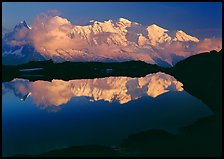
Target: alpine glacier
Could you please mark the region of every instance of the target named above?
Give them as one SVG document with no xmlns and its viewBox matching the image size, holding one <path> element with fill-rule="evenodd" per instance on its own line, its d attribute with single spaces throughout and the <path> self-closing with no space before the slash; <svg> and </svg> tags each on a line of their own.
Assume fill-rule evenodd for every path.
<svg viewBox="0 0 224 159">
<path fill-rule="evenodd" d="M 3 44 L 2 51 L 3 63 L 21 63 L 33 60 L 46 60 L 51 59 L 56 62 L 71 61 L 102 61 L 102 62 L 138 60 L 144 61 L 148 63 L 155 64 L 162 66 L 172 66 L 182 59 L 201 52 L 197 48 L 203 41 L 180 30 L 174 31 L 170 31 L 155 24 L 148 26 L 144 26 L 136 22 L 132 22 L 124 18 L 120 18 L 116 20 L 111 20 L 100 22 L 91 19 L 87 25 L 74 25 L 66 19 L 58 16 L 38 16 L 29 27 L 25 21 L 21 21 L 14 29 L 12 32 L 4 33 L 2 37 Z M 204 51 L 209 51 L 212 49 L 221 49 L 221 43 L 211 44 L 212 48 L 202 50 Z"/>
</svg>

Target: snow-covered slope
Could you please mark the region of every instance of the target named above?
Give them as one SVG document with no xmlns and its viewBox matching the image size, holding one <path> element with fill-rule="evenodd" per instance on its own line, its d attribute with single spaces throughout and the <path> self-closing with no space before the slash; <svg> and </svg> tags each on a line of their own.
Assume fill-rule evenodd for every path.
<svg viewBox="0 0 224 159">
<path fill-rule="evenodd" d="M 117 61 L 140 60 L 153 64 L 164 66 L 172 65 L 182 59 L 192 55 L 192 50 L 190 50 L 190 46 L 195 45 L 201 41 L 197 38 L 192 36 L 182 31 L 170 31 L 154 24 L 149 26 L 144 26 L 138 23 L 122 18 L 117 19 L 119 20 L 110 20 L 101 22 L 92 20 L 85 26 L 74 25 L 66 19 L 58 16 L 40 18 L 35 19 L 31 27 L 27 25 L 25 21 L 21 21 L 14 29 L 13 31 L 4 35 L 3 40 L 2 56 L 5 58 L 10 55 L 23 57 L 25 56 L 17 51 L 23 50 L 20 48 L 28 45 L 36 50 L 32 60 L 47 59 L 51 59 L 57 62 L 68 61 Z M 33 54 L 33 52 L 27 49 L 26 53 Z M 176 51 L 172 48 L 177 48 Z"/>
</svg>

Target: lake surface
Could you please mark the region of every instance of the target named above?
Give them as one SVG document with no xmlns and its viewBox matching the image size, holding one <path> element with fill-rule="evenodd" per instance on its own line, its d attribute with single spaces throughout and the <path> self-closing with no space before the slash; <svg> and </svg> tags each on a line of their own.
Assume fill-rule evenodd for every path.
<svg viewBox="0 0 224 159">
<path fill-rule="evenodd" d="M 25 79 L 18 78 L 11 81 L 2 83 L 2 122 L 3 156 L 11 156 L 19 154 L 38 154 L 51 150 L 73 146 L 96 144 L 106 145 L 111 146 L 120 144 L 122 140 L 126 139 L 129 135 L 147 130 L 161 129 L 174 134 L 182 133 L 178 129 L 191 125 L 202 118 L 213 115 L 212 111 L 198 99 L 184 91 L 182 83 L 171 76 L 164 73 L 158 72 L 141 78 L 119 77 L 107 77 L 103 78 L 71 80 L 66 81 L 55 79 L 50 82 L 40 80 L 32 82 Z"/>
<path fill-rule="evenodd" d="M 23 72 L 34 71 L 39 70 L 43 70 L 43 68 L 30 68 L 26 69 L 20 69 L 19 71 Z"/>
</svg>

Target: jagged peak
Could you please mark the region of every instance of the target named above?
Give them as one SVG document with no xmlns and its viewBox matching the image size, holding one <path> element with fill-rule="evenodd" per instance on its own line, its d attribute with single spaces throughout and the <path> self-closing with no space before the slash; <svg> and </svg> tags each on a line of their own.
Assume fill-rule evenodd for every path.
<svg viewBox="0 0 224 159">
<path fill-rule="evenodd" d="M 127 19 L 123 18 L 119 18 L 119 21 L 125 23 L 130 23 L 132 22 Z"/>
<path fill-rule="evenodd" d="M 185 34 L 188 35 L 183 31 L 181 30 L 177 30 L 177 33 Z"/>
<path fill-rule="evenodd" d="M 92 20 L 88 20 L 90 21 L 84 25 L 77 25 L 79 26 L 83 26 L 92 25 L 100 23 L 100 22 L 93 19 L 90 19 Z"/>
<path fill-rule="evenodd" d="M 115 21 L 108 19 L 110 20 L 106 20 L 99 22 L 101 21 L 93 20 L 93 19 L 88 22 L 90 23 L 112 23 Z M 131 24 L 132 22 L 127 19 L 123 18 L 119 18 L 118 22 L 122 22 L 126 24 Z M 137 23 L 136 22 L 136 24 L 137 24 Z"/>
<path fill-rule="evenodd" d="M 183 31 L 181 30 L 177 30 L 176 33 L 176 39 L 175 37 L 174 42 L 175 40 L 186 41 L 191 41 L 197 42 L 201 41 L 197 38 L 190 35 L 189 35 Z"/>
<path fill-rule="evenodd" d="M 168 30 L 161 27 L 155 24 L 153 24 L 149 26 L 148 25 L 147 29 L 160 30 L 164 31 L 168 31 Z"/>
<path fill-rule="evenodd" d="M 25 20 L 21 20 L 20 23 L 25 24 L 26 24 Z"/>
<path fill-rule="evenodd" d="M 31 27 L 27 24 L 25 20 L 21 20 L 19 24 L 15 26 L 17 27 L 14 28 L 18 27 L 21 28 L 22 27 L 26 27 L 27 29 L 31 29 Z"/>
<path fill-rule="evenodd" d="M 114 21 L 110 20 L 105 20 L 104 23 L 112 23 Z"/>
</svg>

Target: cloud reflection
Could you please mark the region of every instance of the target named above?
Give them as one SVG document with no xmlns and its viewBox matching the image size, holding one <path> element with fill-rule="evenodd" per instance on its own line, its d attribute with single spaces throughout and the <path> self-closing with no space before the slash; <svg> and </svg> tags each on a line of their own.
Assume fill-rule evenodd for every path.
<svg viewBox="0 0 224 159">
<path fill-rule="evenodd" d="M 160 95 L 169 91 L 182 91 L 183 84 L 170 75 L 164 73 L 158 72 L 159 73 L 150 74 L 144 77 L 139 78 L 121 77 L 111 77 L 91 79 L 71 80 L 67 81 L 59 80 L 52 80 L 51 82 L 45 81 L 40 81 L 40 80 L 33 82 L 23 79 L 15 79 L 9 82 L 3 83 L 4 87 L 5 88 L 13 90 L 14 94 L 21 99 L 25 100 L 28 96 L 32 96 L 32 99 L 34 103 L 42 108 L 46 108 L 50 106 L 59 106 L 66 103 L 73 97 L 89 97 L 91 101 L 95 101 L 102 100 L 110 102 L 117 101 L 121 104 L 146 96 L 150 96 L 154 98 Z"/>
</svg>

